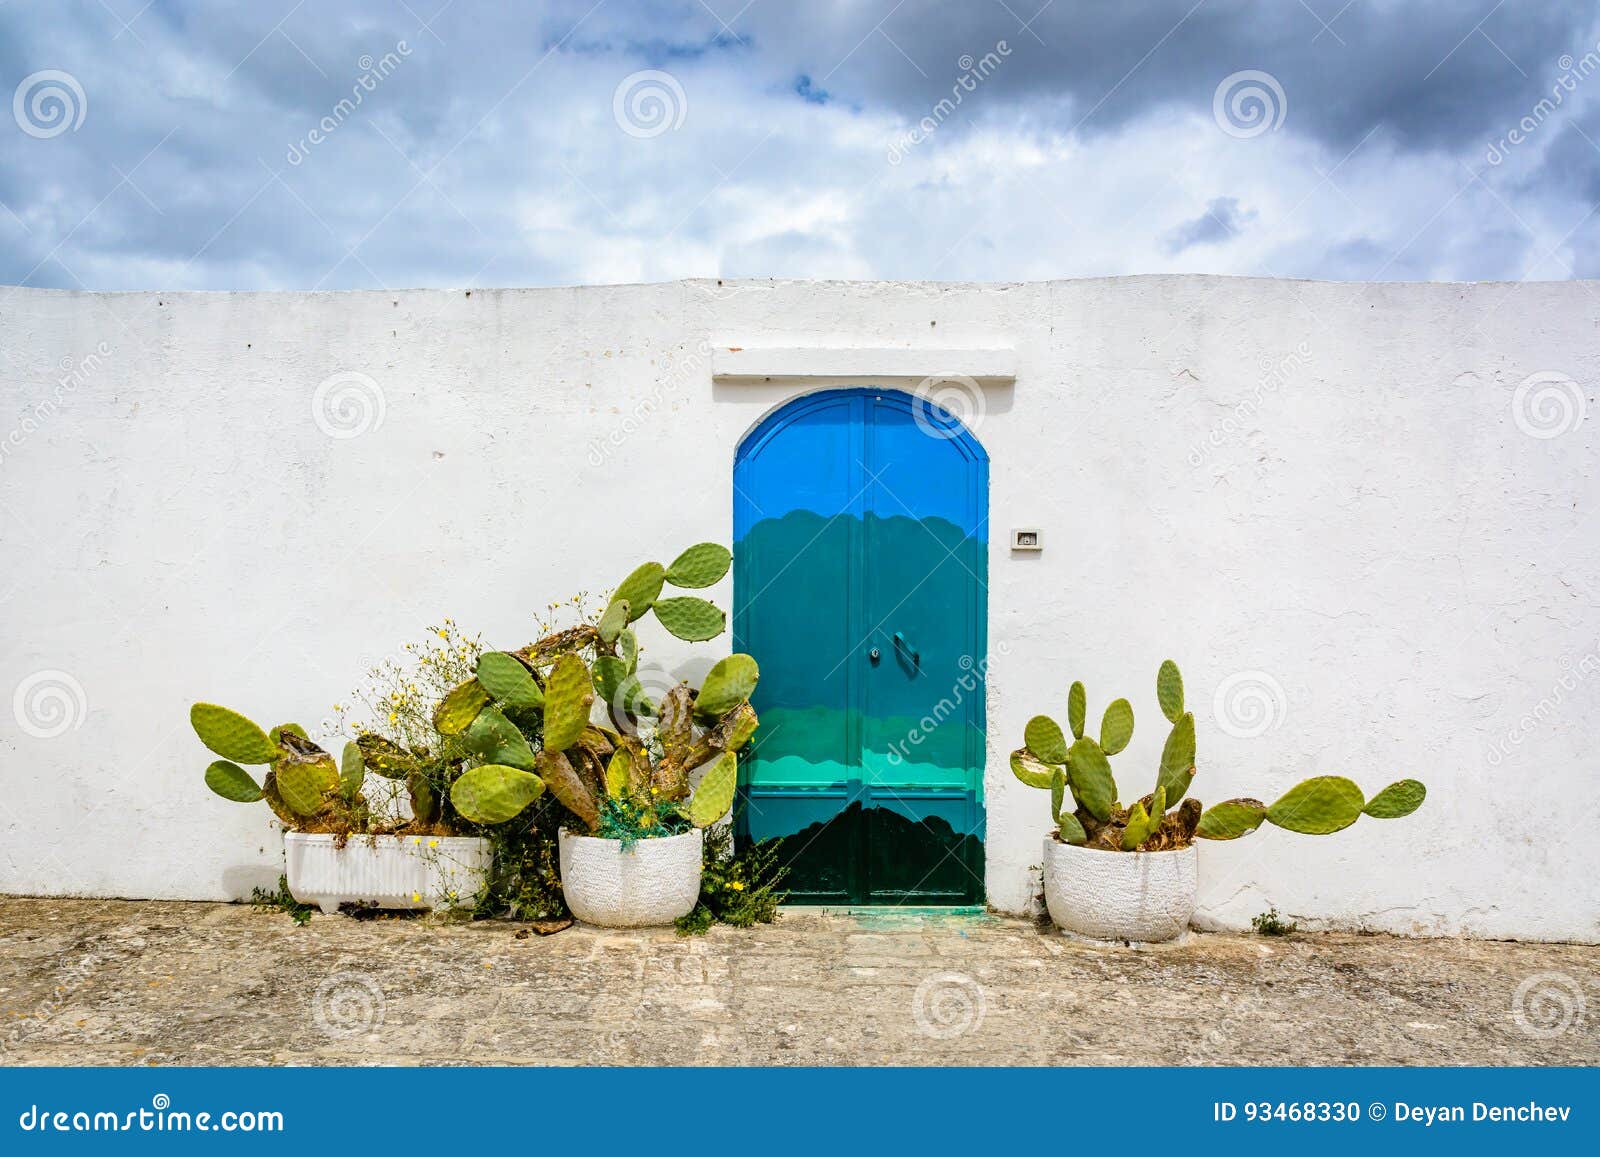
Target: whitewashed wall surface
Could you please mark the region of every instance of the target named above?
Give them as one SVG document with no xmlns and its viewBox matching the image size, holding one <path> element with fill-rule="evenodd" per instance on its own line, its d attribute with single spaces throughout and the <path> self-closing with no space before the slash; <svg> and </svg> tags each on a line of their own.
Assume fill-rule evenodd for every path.
<svg viewBox="0 0 1600 1157">
<path fill-rule="evenodd" d="M 1409 774 L 1431 788 L 1417 815 L 1312 839 L 1268 827 L 1236 843 L 1202 845 L 1200 925 L 1237 928 L 1271 904 L 1311 925 L 1420 934 L 1600 941 L 1600 527 L 1595 462 L 1600 439 L 1600 284 L 1363 284 L 1165 276 L 1010 285 L 731 281 L 545 290 L 167 294 L 0 290 L 0 691 L 0 892 L 202 899 L 237 897 L 277 876 L 282 846 L 267 810 L 217 800 L 201 783 L 208 756 L 187 726 L 188 704 L 213 699 L 266 721 L 324 718 L 369 668 L 446 614 L 502 646 L 529 641 L 535 611 L 553 598 L 614 583 L 638 561 L 731 533 L 733 450 L 752 425 L 786 399 L 826 384 L 890 384 L 925 351 L 1008 351 L 1015 384 L 987 379 L 951 399 L 992 458 L 987 780 L 989 902 L 1005 912 L 1030 909 L 1048 805 L 1009 774 L 1006 757 L 1032 713 L 1063 715 L 1068 683 L 1084 679 L 1094 703 L 1130 696 L 1142 725 L 1117 765 L 1151 781 L 1162 738 L 1152 684 L 1161 658 L 1181 663 L 1199 728 L 1199 797 L 1274 796 L 1308 774 L 1346 773 L 1370 791 Z M 713 379 L 714 350 L 801 350 L 840 378 Z M 1010 528 L 1040 527 L 1042 552 L 1012 553 Z M 692 674 L 710 659 L 661 650 Z"/>
</svg>

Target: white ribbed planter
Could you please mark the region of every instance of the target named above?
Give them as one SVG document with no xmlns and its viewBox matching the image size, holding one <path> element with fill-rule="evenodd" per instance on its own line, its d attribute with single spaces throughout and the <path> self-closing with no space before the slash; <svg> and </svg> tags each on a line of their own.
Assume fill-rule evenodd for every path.
<svg viewBox="0 0 1600 1157">
<path fill-rule="evenodd" d="M 285 832 L 288 891 L 301 903 L 316 904 L 326 913 L 336 912 L 342 903 L 356 903 L 388 909 L 445 909 L 473 904 L 493 861 L 489 841 L 472 837 L 350 836 L 342 848 L 334 835 Z"/>
<path fill-rule="evenodd" d="M 1194 845 L 1174 851 L 1134 852 L 1095 850 L 1069 845 L 1047 835 L 1044 842 L 1044 890 L 1048 911 L 1055 924 L 1064 931 L 1092 939 L 1129 942 L 1159 942 L 1174 939 L 1185 931 L 1195 908 L 1197 883 L 1197 849 Z"/>
<path fill-rule="evenodd" d="M 668 925 L 693 910 L 698 900 L 702 869 L 703 831 L 698 828 L 681 835 L 639 840 L 625 851 L 620 840 L 575 835 L 563 829 L 559 836 L 561 878 L 566 902 L 577 920 L 602 927 L 625 928 Z"/>
</svg>

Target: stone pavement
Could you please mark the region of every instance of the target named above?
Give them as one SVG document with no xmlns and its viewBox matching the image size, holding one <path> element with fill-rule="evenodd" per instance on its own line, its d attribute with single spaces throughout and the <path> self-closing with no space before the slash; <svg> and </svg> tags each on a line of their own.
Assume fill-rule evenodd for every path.
<svg viewBox="0 0 1600 1157">
<path fill-rule="evenodd" d="M 627 934 L 577 927 L 542 939 L 511 923 L 317 916 L 303 929 L 284 916 L 223 904 L 0 898 L 0 1064 L 1244 1064 L 1600 1064 L 1600 947 L 1313 934 L 1282 938 L 1194 933 L 1181 945 L 1139 950 L 1083 945 L 1026 920 L 983 915 L 833 914 L 790 908 L 771 926 L 680 940 L 669 930 Z"/>
</svg>

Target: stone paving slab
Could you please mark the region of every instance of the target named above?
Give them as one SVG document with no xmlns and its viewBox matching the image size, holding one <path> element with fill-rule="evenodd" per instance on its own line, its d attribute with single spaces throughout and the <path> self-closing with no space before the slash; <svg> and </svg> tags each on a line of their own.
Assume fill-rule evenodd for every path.
<svg viewBox="0 0 1600 1157">
<path fill-rule="evenodd" d="M 1031 921 L 987 915 L 784 912 L 775 925 L 745 931 L 716 927 L 704 938 L 576 927 L 543 939 L 512 923 L 315 916 L 307 927 L 241 905 L 0 898 L 0 1064 L 232 1064 L 1051 1064 L 1600 1064 L 1600 947 L 1317 934 L 1281 938 L 1193 933 L 1180 945 L 1137 950 L 1079 944 Z"/>
</svg>

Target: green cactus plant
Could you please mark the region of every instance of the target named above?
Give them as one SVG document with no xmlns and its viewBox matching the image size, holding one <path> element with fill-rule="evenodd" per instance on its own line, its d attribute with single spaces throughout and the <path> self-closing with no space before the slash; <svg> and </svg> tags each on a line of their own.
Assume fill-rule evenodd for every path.
<svg viewBox="0 0 1600 1157">
<path fill-rule="evenodd" d="M 546 791 L 589 833 L 617 830 L 665 835 L 683 825 L 706 826 L 728 814 L 737 786 L 737 753 L 748 744 L 759 722 L 748 701 L 759 679 L 759 667 L 750 655 L 730 655 L 711 667 L 698 691 L 682 682 L 654 702 L 638 679 L 639 643 L 631 625 L 650 613 L 672 634 L 687 641 L 707 641 L 724 631 L 727 617 L 716 605 L 696 596 L 660 597 L 663 588 L 701 589 L 721 581 L 731 565 L 731 553 L 722 545 L 701 542 L 683 551 L 669 567 L 651 561 L 632 570 L 618 586 L 597 621 L 554 633 L 516 652 L 488 652 L 479 659 L 474 678 L 449 692 L 434 715 L 440 733 L 458 737 L 468 764 L 449 788 L 450 805 L 467 821 L 491 826 L 512 820 Z M 407 767 L 406 755 L 374 744 L 368 759 L 400 772 Z M 590 720 L 598 696 L 613 726 L 601 729 Z M 539 790 L 509 770 L 539 780 Z M 692 792 L 689 785 L 698 771 L 701 785 Z"/>
<path fill-rule="evenodd" d="M 250 803 L 265 800 L 284 827 L 294 829 L 330 824 L 343 816 L 345 826 L 364 818 L 366 803 L 361 793 L 365 772 L 362 750 L 355 744 L 347 744 L 339 761 L 305 736 L 305 730 L 296 724 L 283 724 L 266 731 L 242 714 L 218 705 L 200 702 L 190 708 L 191 727 L 207 748 L 222 757 L 206 767 L 204 781 L 215 794 L 233 802 Z M 241 765 L 263 765 L 267 768 L 260 783 Z"/>
<path fill-rule="evenodd" d="M 1024 731 L 1024 747 L 1011 754 L 1011 768 L 1021 783 L 1051 792 L 1051 818 L 1058 840 L 1113 851 L 1157 851 L 1186 846 L 1194 838 L 1225 840 L 1241 837 L 1266 823 L 1301 834 L 1322 835 L 1344 830 L 1364 815 L 1378 819 L 1402 818 L 1417 810 L 1427 796 L 1424 784 L 1412 779 L 1399 780 L 1368 800 L 1356 783 L 1342 776 L 1317 776 L 1297 784 L 1271 805 L 1249 798 L 1230 799 L 1203 811 L 1197 800 L 1185 799 L 1195 773 L 1195 724 L 1193 714 L 1184 709 L 1183 681 L 1176 663 L 1164 660 L 1157 675 L 1157 700 L 1171 729 L 1164 744 L 1153 791 L 1125 807 L 1121 804 L 1109 757 L 1124 751 L 1133 734 L 1133 712 L 1126 700 L 1116 700 L 1106 708 L 1098 741 L 1084 734 L 1088 701 L 1082 683 L 1073 683 L 1068 698 L 1069 746 L 1060 726 L 1043 714 L 1030 719 Z M 1075 806 L 1063 808 L 1068 792 Z"/>
</svg>

